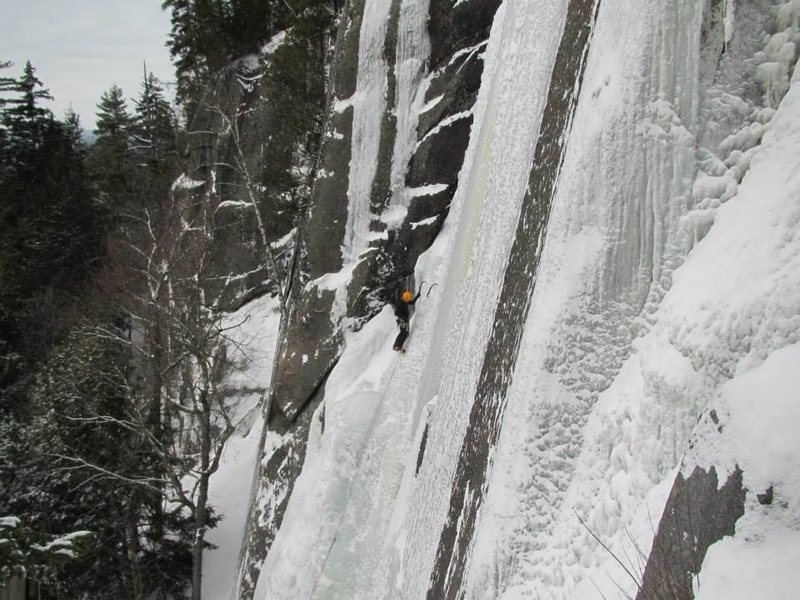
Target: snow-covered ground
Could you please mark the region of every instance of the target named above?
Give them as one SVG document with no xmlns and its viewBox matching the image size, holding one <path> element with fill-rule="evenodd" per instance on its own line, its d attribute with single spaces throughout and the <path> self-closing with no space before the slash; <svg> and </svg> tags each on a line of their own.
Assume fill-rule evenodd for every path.
<svg viewBox="0 0 800 600">
<path fill-rule="evenodd" d="M 712 464 L 732 469 L 735 462 L 741 467 L 748 492 L 745 503 L 745 515 L 736 523 L 736 535 L 722 540 L 711 548 L 705 559 L 695 594 L 696 600 L 746 600 L 759 597 L 790 598 L 796 595 L 800 585 L 800 574 L 795 565 L 800 552 L 800 519 L 797 514 L 800 503 L 800 452 L 797 439 L 797 427 L 800 422 L 800 403 L 797 398 L 800 387 L 800 344 L 795 343 L 770 354 L 764 362 L 743 372 L 724 385 L 712 404 L 723 424 L 723 432 L 701 431 L 697 433 L 704 445 L 686 463 Z M 771 489 L 773 496 L 769 504 L 761 504 L 757 498 Z"/>
<path fill-rule="evenodd" d="M 696 598 L 700 600 L 723 598 L 738 600 L 762 596 L 790 598 L 800 589 L 800 574 L 794 565 L 800 553 L 800 445 L 797 433 L 800 421 L 800 216 L 800 69 L 795 69 L 792 86 L 773 117 L 771 133 L 766 134 L 761 152 L 741 186 L 737 197 L 722 208 L 707 238 L 697 247 L 698 259 L 681 277 L 678 284 L 700 290 L 699 298 L 686 307 L 699 316 L 702 327 L 687 331 L 707 353 L 722 355 L 738 350 L 736 360 L 731 362 L 731 379 L 722 385 L 708 405 L 720 421 L 703 420 L 695 433 L 696 442 L 684 461 L 684 470 L 715 465 L 718 471 L 730 473 L 737 464 L 741 469 L 746 490 L 745 515 L 736 523 L 736 535 L 712 546 L 705 559 Z M 773 499 L 762 505 L 758 498 L 772 488 Z"/>
<path fill-rule="evenodd" d="M 223 453 L 219 469 L 210 479 L 209 502 L 218 515 L 222 515 L 222 521 L 207 533 L 206 540 L 216 548 L 204 551 L 204 572 L 202 594 L 205 599 L 222 599 L 228 597 L 234 583 L 249 504 L 255 466 L 259 456 L 263 416 L 260 408 L 263 395 L 269 384 L 279 322 L 279 307 L 276 298 L 264 297 L 251 302 L 225 319 L 222 327 L 226 328 L 228 358 L 234 367 L 227 377 L 226 385 L 235 415 L 236 431 L 229 440 Z"/>
<path fill-rule="evenodd" d="M 637 591 L 602 543 L 640 566 L 637 547 L 646 552 L 675 474 L 696 464 L 730 468 L 738 461 L 749 491 L 736 536 L 710 547 L 698 592 L 699 599 L 759 597 L 766 581 L 774 582 L 773 597 L 790 597 L 800 582 L 787 560 L 800 552 L 798 461 L 797 373 L 800 360 L 800 75 L 791 79 L 800 17 L 799 2 L 725 4 L 726 61 L 740 60 L 715 80 L 703 80 L 711 59 L 701 44 L 705 2 L 602 0 L 589 55 L 585 78 L 560 178 L 541 265 L 469 563 L 464 596 L 471 599 L 569 598 L 587 600 Z M 485 75 L 476 107 L 470 144 L 451 211 L 440 237 L 418 263 L 416 279 L 439 283 L 417 306 L 406 355 L 390 351 L 396 328 L 389 308 L 347 339 L 344 352 L 326 384 L 325 399 L 314 417 L 305 465 L 256 589 L 256 600 L 332 598 L 354 600 L 425 598 L 448 505 L 451 484 L 476 388 L 527 177 L 568 0 L 505 0 L 496 15 L 485 57 Z M 356 165 L 352 200 L 348 257 L 356 261 L 366 227 L 363 191 L 370 189 L 370 165 Z M 373 64 L 359 70 L 359 100 L 379 106 L 383 60 L 371 53 Z M 367 0 L 365 57 L 382 34 L 389 2 Z M 398 127 L 414 127 L 419 97 L 405 87 L 398 99 Z M 697 421 L 712 406 L 727 424 L 721 436 Z M 353 160 L 372 152 L 371 133 L 365 129 Z M 224 467 L 241 486 L 245 468 L 231 460 Z M 775 502 L 763 507 L 754 496 L 774 485 Z M 239 441 L 244 456 L 251 456 L 252 436 Z M 409 131 L 400 131 L 397 144 L 408 144 Z M 425 42 L 414 38 L 414 47 L 427 52 Z M 395 157 L 407 162 L 403 145 Z"/>
</svg>

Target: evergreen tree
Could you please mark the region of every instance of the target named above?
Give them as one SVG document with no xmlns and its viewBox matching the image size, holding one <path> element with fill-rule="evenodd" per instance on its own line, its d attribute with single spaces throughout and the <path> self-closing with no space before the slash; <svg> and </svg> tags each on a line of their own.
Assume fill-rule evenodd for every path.
<svg viewBox="0 0 800 600">
<path fill-rule="evenodd" d="M 7 129 L 0 173 L 0 185 L 5 199 L 0 208 L 0 348 L 4 356 L 0 371 L 0 387 L 20 399 L 19 390 L 11 389 L 36 363 L 44 358 L 50 345 L 64 334 L 72 317 L 70 308 L 82 284 L 86 282 L 100 253 L 100 240 L 97 208 L 93 202 L 83 165 L 82 151 L 74 129 L 76 123 L 66 124 L 56 121 L 50 112 L 38 105 L 40 101 L 49 97 L 28 62 L 23 74 L 13 85 L 14 95 L 7 100 L 0 116 Z"/>
<path fill-rule="evenodd" d="M 0 109 L 2 109 L 8 101 L 7 93 L 15 90 L 16 84 L 16 80 L 12 78 L 2 76 L 4 77 L 0 77 L 0 95 Z M 9 69 L 12 65 L 12 63 L 8 61 L 0 61 L 0 70 Z"/>
<path fill-rule="evenodd" d="M 292 0 L 291 26 L 283 42 L 271 55 L 265 69 L 265 101 L 276 115 L 280 127 L 273 135 L 271 144 L 264 146 L 263 168 L 260 174 L 260 181 L 271 204 L 270 213 L 278 234 L 283 235 L 292 228 L 299 208 L 310 196 L 310 185 L 321 138 L 325 106 L 325 56 L 334 25 L 333 13 L 326 5 L 315 0 Z"/>
<path fill-rule="evenodd" d="M 10 77 L 0 76 L 0 110 L 4 110 L 10 99 L 8 94 L 14 92 L 16 88 L 16 80 Z M 2 152 L 3 145 L 6 143 L 6 128 L 4 123 L 0 119 L 0 161 L 4 161 L 4 156 Z M 13 63 L 6 61 L 0 61 L 0 71 L 11 67 Z"/>
<path fill-rule="evenodd" d="M 227 65 L 231 60 L 259 51 L 262 45 L 279 31 L 291 29 L 296 22 L 308 18 L 307 10 L 315 14 L 323 10 L 329 19 L 339 8 L 340 0 L 162 0 L 162 8 L 171 11 L 171 29 L 168 45 L 175 64 L 178 81 L 178 99 L 192 113 L 203 87 L 211 75 Z"/>
<path fill-rule="evenodd" d="M 224 24 L 228 18 L 228 3 L 222 0 L 163 0 L 162 8 L 171 10 L 171 20 L 172 28 L 167 45 L 175 62 L 178 84 L 178 100 L 186 104 L 192 104 L 199 94 L 199 91 L 209 74 L 221 68 L 229 60 L 228 41 L 225 37 Z"/>
<path fill-rule="evenodd" d="M 288 2 L 283 2 L 256 0 L 231 0 L 228 18 L 224 24 L 225 36 L 230 42 L 230 54 L 235 57 L 257 51 L 262 44 L 278 31 L 282 30 L 288 25 L 287 16 L 292 10 Z"/>
<path fill-rule="evenodd" d="M 140 95 L 136 103 L 136 111 L 132 124 L 132 130 L 134 139 L 133 146 L 137 153 L 144 157 L 145 163 L 153 172 L 162 172 L 166 170 L 170 162 L 174 162 L 176 146 L 176 120 L 171 106 L 164 96 L 163 88 L 157 78 L 151 73 L 145 72 L 141 87 Z"/>
<path fill-rule="evenodd" d="M 43 583 L 55 580 L 54 572 L 69 559 L 77 558 L 82 552 L 82 547 L 90 533 L 85 531 L 73 532 L 63 536 L 46 536 L 29 528 L 18 516 L 0 516 L 0 586 L 6 585 L 13 577 L 25 577 Z"/>
<path fill-rule="evenodd" d="M 81 124 L 79 115 L 70 107 L 66 112 L 62 124 L 70 145 L 79 157 L 85 157 L 86 151 L 86 146 L 83 140 L 83 129 Z"/>
<path fill-rule="evenodd" d="M 3 115 L 4 126 L 9 137 L 13 139 L 16 152 L 31 152 L 40 144 L 46 128 L 52 120 L 52 115 L 49 110 L 40 105 L 41 100 L 52 100 L 52 97 L 35 74 L 35 70 L 29 61 L 25 65 L 23 74 L 15 83 L 12 90 L 18 96 L 4 102 L 11 107 L 5 109 Z"/>
<path fill-rule="evenodd" d="M 9 165 L 9 143 L 5 125 L 0 117 L 0 180 L 5 179 L 5 172 Z M 16 82 L 13 78 L 0 76 L 0 111 L 4 111 L 5 107 L 9 100 L 8 94 L 14 91 Z M 0 61 L 0 71 L 10 67 L 12 63 L 5 61 Z"/>
<path fill-rule="evenodd" d="M 129 114 L 122 90 L 115 84 L 103 94 L 97 106 L 97 124 L 94 132 L 97 136 L 113 140 L 125 148 L 127 147 L 131 118 Z"/>
<path fill-rule="evenodd" d="M 179 165 L 175 139 L 181 132 L 159 81 L 147 72 L 131 115 L 121 89 L 114 85 L 99 99 L 95 143 L 86 149 L 78 117 L 70 112 L 61 123 L 41 104 L 50 97 L 28 63 L 20 79 L 0 78 L 0 188 L 7 199 L 0 207 L 0 514 L 23 513 L 27 524 L 44 535 L 85 528 L 94 532 L 89 553 L 57 574 L 60 597 L 125 598 L 180 597 L 191 575 L 198 598 L 205 531 L 215 523 L 207 504 L 209 479 L 217 467 L 224 442 L 232 431 L 220 380 L 226 363 L 219 314 L 206 307 L 215 258 L 209 242 L 216 236 L 214 213 L 210 206 L 178 205 L 171 185 Z M 287 231 L 298 199 L 307 193 L 308 177 L 319 144 L 325 85 L 325 53 L 333 24 L 334 0 L 164 0 L 163 7 L 172 11 L 170 47 L 178 69 L 179 95 L 191 111 L 209 77 L 232 59 L 255 51 L 279 30 L 288 28 L 286 40 L 269 59 L 267 101 L 282 125 L 263 157 L 268 168 L 247 180 L 256 202 L 267 194 L 289 218 L 278 226 Z M 87 315 L 85 307 L 76 308 L 99 264 L 107 286 L 124 292 L 102 298 L 110 311 L 90 320 L 95 326 L 75 328 Z M 142 340 L 133 350 L 130 320 L 119 315 L 135 315 Z M 192 472 L 199 483 L 193 494 L 186 494 L 179 483 Z M 183 509 L 165 500 L 176 496 Z"/>
<path fill-rule="evenodd" d="M 35 530 L 45 535 L 76 529 L 93 531 L 83 558 L 64 566 L 50 583 L 64 598 L 88 597 L 102 599 L 179 597 L 191 570 L 185 520 L 175 513 L 167 515 L 164 539 L 154 540 L 148 527 L 149 496 L 158 490 L 152 486 L 154 458 L 137 432 L 129 427 L 135 411 L 127 378 L 130 357 L 123 337 L 112 324 L 78 329 L 69 336 L 36 377 L 30 396 L 37 413 L 28 426 L 6 433 L 13 442 L 0 457 L 14 468 L 0 470 L 0 514 L 18 514 Z"/>
<path fill-rule="evenodd" d="M 104 92 L 98 105 L 96 127 L 94 131 L 96 138 L 90 153 L 90 162 L 92 173 L 98 185 L 100 202 L 112 212 L 116 212 L 129 201 L 130 193 L 129 168 L 129 152 L 131 145 L 132 118 L 128 111 L 122 90 L 115 84 L 110 89 Z"/>
</svg>

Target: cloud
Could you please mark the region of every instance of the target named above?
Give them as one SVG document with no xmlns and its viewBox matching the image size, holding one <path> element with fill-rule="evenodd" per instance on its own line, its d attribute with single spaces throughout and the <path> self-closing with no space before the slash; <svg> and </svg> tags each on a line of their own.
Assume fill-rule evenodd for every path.
<svg viewBox="0 0 800 600">
<path fill-rule="evenodd" d="M 0 0 L 3 18 L 0 22 L 0 60 L 12 60 L 15 64 L 10 73 L 15 75 L 20 72 L 26 60 L 30 60 L 44 84 L 56 99 L 49 107 L 59 116 L 70 106 L 79 114 L 86 130 L 94 128 L 96 105 L 103 92 L 115 83 L 123 89 L 130 109 L 134 104 L 129 100 L 138 95 L 145 61 L 148 69 L 163 81 L 172 81 L 174 71 L 165 45 L 169 30 L 169 15 L 160 9 L 161 0 Z"/>
</svg>

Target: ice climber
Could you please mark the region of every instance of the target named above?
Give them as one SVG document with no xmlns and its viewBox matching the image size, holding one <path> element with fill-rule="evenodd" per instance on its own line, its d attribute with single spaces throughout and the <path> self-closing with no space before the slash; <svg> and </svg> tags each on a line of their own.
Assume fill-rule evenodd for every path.
<svg viewBox="0 0 800 600">
<path fill-rule="evenodd" d="M 409 335 L 410 307 L 416 303 L 420 296 L 419 292 L 416 296 L 410 289 L 404 289 L 395 299 L 393 303 L 396 321 L 399 328 L 399 332 L 394 342 L 393 350 L 404 352 L 403 346 Z"/>
</svg>

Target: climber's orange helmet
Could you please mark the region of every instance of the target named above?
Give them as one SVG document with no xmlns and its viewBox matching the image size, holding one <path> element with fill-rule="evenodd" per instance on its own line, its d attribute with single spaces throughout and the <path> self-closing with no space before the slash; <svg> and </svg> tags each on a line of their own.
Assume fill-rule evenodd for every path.
<svg viewBox="0 0 800 600">
<path fill-rule="evenodd" d="M 412 292 L 408 290 L 404 290 L 401 295 L 401 299 L 404 303 L 408 303 L 412 301 L 413 297 L 413 296 Z"/>
</svg>

